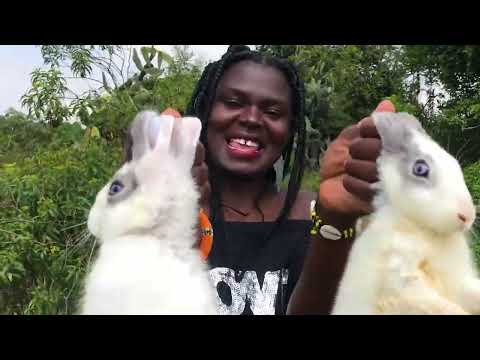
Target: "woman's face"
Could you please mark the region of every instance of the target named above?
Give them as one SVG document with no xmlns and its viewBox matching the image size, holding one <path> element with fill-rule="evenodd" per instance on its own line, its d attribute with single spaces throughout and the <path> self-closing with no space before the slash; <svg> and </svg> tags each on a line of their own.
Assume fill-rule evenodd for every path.
<svg viewBox="0 0 480 360">
<path fill-rule="evenodd" d="M 289 137 L 291 117 L 291 91 L 286 78 L 283 73 L 273 67 L 246 60 L 232 65 L 224 74 L 219 83 L 208 123 L 207 136 L 209 154 L 212 161 L 223 169 L 235 174 L 248 177 L 263 175 L 270 169 L 276 160 L 280 157 Z"/>
</svg>

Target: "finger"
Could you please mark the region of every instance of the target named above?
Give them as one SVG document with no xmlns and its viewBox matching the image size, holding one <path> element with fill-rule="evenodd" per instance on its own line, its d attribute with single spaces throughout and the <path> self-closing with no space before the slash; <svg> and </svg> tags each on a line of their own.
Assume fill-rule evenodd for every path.
<svg viewBox="0 0 480 360">
<path fill-rule="evenodd" d="M 380 136 L 374 122 L 372 117 L 368 117 L 361 120 L 358 125 L 359 127 L 360 136 L 364 138 L 380 138 Z"/>
<path fill-rule="evenodd" d="M 338 139 L 352 140 L 360 136 L 359 128 L 357 124 L 353 124 L 355 125 L 351 125 L 346 128 L 343 129 L 339 134 L 337 138 Z"/>
<path fill-rule="evenodd" d="M 369 183 L 373 183 L 378 181 L 378 174 L 376 162 L 361 160 L 353 159 L 349 159 L 346 163 L 345 168 L 347 175 L 356 178 Z"/>
<path fill-rule="evenodd" d="M 191 171 L 193 177 L 198 186 L 200 186 L 207 182 L 208 182 L 208 168 L 206 164 L 202 163 L 201 165 L 193 167 Z"/>
<path fill-rule="evenodd" d="M 345 161 L 349 158 L 349 147 L 354 139 L 360 138 L 359 128 L 355 124 L 344 129 L 334 141 L 330 145 L 325 153 L 320 160 L 321 167 L 320 168 L 320 175 L 322 179 L 325 179 L 333 177 L 343 173 Z"/>
<path fill-rule="evenodd" d="M 371 187 L 370 183 L 363 181 L 348 175 L 343 176 L 343 185 L 346 190 L 353 195 L 358 198 L 362 200 L 367 202 L 371 202 L 375 194 L 375 190 Z"/>
<path fill-rule="evenodd" d="M 389 100 L 385 100 L 381 101 L 375 110 L 375 112 L 395 112 L 396 110 L 394 104 Z"/>
<path fill-rule="evenodd" d="M 359 125 L 360 135 L 363 137 L 379 137 L 379 135 L 375 125 L 372 117 L 367 117 L 363 119 L 357 124 Z M 391 101 L 387 100 L 383 100 L 377 107 L 374 112 L 396 112 L 395 107 Z"/>
<path fill-rule="evenodd" d="M 210 199 L 211 193 L 211 189 L 210 184 L 211 183 L 207 182 L 200 186 L 199 190 L 201 195 L 199 202 L 201 207 L 205 209 L 208 207 Z"/>
<path fill-rule="evenodd" d="M 376 161 L 381 151 L 382 144 L 380 139 L 370 138 L 361 138 L 354 141 L 350 147 L 349 152 L 351 158 L 361 160 Z"/>
<path fill-rule="evenodd" d="M 196 150 L 193 167 L 194 166 L 197 166 L 201 164 L 205 161 L 205 150 L 203 145 L 199 142 L 197 145 Z"/>
<path fill-rule="evenodd" d="M 343 185 L 343 176 L 338 176 L 322 182 L 319 189 L 319 200 L 323 206 L 341 213 L 355 215 L 362 215 L 370 213 L 372 210 L 370 203 L 362 200 L 347 191 Z"/>
</svg>

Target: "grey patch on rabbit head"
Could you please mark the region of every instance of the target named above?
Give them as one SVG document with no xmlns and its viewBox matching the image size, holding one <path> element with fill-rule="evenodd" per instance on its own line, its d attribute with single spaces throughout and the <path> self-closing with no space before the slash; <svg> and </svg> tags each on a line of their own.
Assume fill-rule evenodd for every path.
<svg viewBox="0 0 480 360">
<path fill-rule="evenodd" d="M 428 135 L 422 127 L 419 121 L 414 117 L 406 113 L 399 113 L 379 112 L 372 115 L 375 125 L 382 141 L 382 153 L 381 157 L 385 157 L 386 162 L 395 161 L 398 167 L 398 173 L 403 180 L 403 185 L 406 187 L 413 184 L 425 187 L 432 187 L 437 181 L 437 175 L 435 169 L 435 160 L 432 155 L 424 152 L 417 141 L 433 141 Z M 426 162 L 430 170 L 427 177 L 416 176 L 413 172 L 414 165 L 417 160 L 422 160 Z"/>
<path fill-rule="evenodd" d="M 111 179 L 110 186 L 116 181 L 120 182 L 123 186 L 123 189 L 119 192 L 113 195 L 108 194 L 107 201 L 108 205 L 114 205 L 130 197 L 131 194 L 137 189 L 138 185 L 138 180 L 133 170 L 134 169 L 122 169 Z"/>
<path fill-rule="evenodd" d="M 382 141 L 382 150 L 391 153 L 407 153 L 409 147 L 412 146 L 412 139 L 415 132 L 425 133 L 419 121 L 414 117 L 409 114 L 405 113 L 376 112 L 371 115 Z"/>
</svg>

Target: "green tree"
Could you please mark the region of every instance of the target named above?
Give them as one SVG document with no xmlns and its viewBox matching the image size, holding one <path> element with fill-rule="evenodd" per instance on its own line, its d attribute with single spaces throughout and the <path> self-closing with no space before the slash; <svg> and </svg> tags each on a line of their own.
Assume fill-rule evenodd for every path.
<svg viewBox="0 0 480 360">
<path fill-rule="evenodd" d="M 411 76 L 418 78 L 423 80 L 427 95 L 427 102 L 419 115 L 425 126 L 434 138 L 438 141 L 460 160 L 463 165 L 467 165 L 478 160 L 480 156 L 480 97 L 480 46 L 464 45 L 407 45 L 405 49 L 405 62 Z"/>
<path fill-rule="evenodd" d="M 406 87 L 406 70 L 402 62 L 402 47 L 386 45 L 277 45 L 273 46 L 261 45 L 258 50 L 281 57 L 288 56 L 289 60 L 297 65 L 306 86 L 306 111 L 308 120 L 310 124 L 310 134 L 307 152 L 312 158 L 318 158 L 318 152 L 345 127 L 358 121 L 369 114 L 382 99 L 394 96 L 403 99 Z"/>
</svg>

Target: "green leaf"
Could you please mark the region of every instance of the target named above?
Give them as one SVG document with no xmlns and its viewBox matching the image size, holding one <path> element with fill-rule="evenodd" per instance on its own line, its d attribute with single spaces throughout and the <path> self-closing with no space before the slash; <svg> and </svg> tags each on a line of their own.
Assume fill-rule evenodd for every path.
<svg viewBox="0 0 480 360">
<path fill-rule="evenodd" d="M 104 72 L 102 72 L 102 79 L 103 85 L 105 89 L 107 92 L 111 92 L 111 88 L 108 85 L 106 77 Z"/>
<path fill-rule="evenodd" d="M 155 68 L 151 67 L 153 68 L 145 68 L 144 71 L 148 74 L 152 76 L 157 76 L 161 74 L 161 71 L 159 69 Z"/>
<path fill-rule="evenodd" d="M 138 70 L 141 71 L 143 70 L 143 66 L 136 50 L 137 49 L 133 49 L 133 54 L 132 58 Z"/>
<path fill-rule="evenodd" d="M 151 62 L 155 56 L 156 52 L 155 48 L 153 46 L 151 47 L 142 47 L 141 49 L 142 55 L 147 66 L 151 64 Z"/>
<path fill-rule="evenodd" d="M 172 65 L 174 63 L 174 59 L 168 53 L 160 51 L 157 51 L 158 55 L 158 57 L 162 59 L 164 61 L 169 65 Z"/>
<path fill-rule="evenodd" d="M 91 135 L 89 135 L 93 138 L 100 138 L 100 133 L 97 127 L 93 126 L 95 127 L 92 127 L 91 131 Z"/>
</svg>

